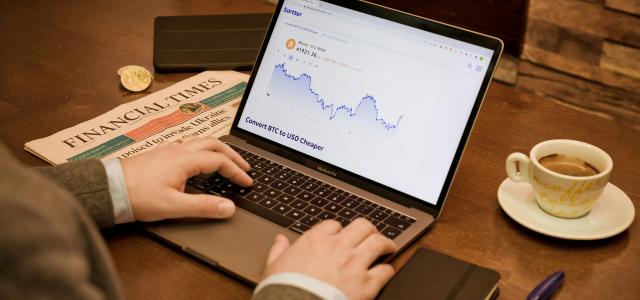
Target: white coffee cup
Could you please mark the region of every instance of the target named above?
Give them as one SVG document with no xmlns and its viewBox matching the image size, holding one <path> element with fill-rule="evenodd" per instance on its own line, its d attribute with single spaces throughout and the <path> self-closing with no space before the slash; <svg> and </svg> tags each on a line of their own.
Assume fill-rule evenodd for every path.
<svg viewBox="0 0 640 300">
<path fill-rule="evenodd" d="M 511 153 L 506 160 L 506 171 L 509 178 L 516 182 L 527 182 L 532 185 L 534 196 L 539 206 L 546 212 L 554 216 L 565 218 L 578 218 L 588 214 L 601 195 L 609 179 L 613 165 L 612 159 L 606 152 L 595 146 L 580 141 L 559 139 L 545 141 L 533 146 L 528 157 L 522 153 Z M 542 158 L 553 154 L 556 154 L 579 158 L 597 169 L 598 173 L 591 176 L 571 176 L 555 172 L 545 167 L 538 161 Z"/>
</svg>

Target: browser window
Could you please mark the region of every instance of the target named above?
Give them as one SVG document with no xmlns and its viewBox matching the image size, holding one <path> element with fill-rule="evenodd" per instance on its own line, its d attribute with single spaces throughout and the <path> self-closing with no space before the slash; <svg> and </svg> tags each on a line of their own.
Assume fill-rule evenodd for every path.
<svg viewBox="0 0 640 300">
<path fill-rule="evenodd" d="M 238 126 L 243 129 L 432 204 L 436 203 L 481 86 L 493 51 L 467 43 L 347 9 L 321 1 L 305 0 L 292 0 L 284 2 L 246 102 Z"/>
</svg>

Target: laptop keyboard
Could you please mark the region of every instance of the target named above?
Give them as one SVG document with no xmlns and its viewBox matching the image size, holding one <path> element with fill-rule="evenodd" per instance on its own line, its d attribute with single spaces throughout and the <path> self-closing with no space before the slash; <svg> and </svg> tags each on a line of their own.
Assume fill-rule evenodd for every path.
<svg viewBox="0 0 640 300">
<path fill-rule="evenodd" d="M 371 221 L 382 234 L 391 239 L 395 238 L 414 223 L 415 219 L 347 192 L 343 190 L 298 172 L 287 167 L 245 150 L 229 145 L 248 161 L 252 168 L 248 173 L 254 180 L 254 185 L 250 187 L 239 187 L 217 173 L 209 174 L 202 174 L 191 178 L 187 181 L 191 186 L 211 194 L 224 196 L 234 201 L 237 206 L 291 230 L 301 234 L 321 220 L 332 219 L 337 221 L 346 227 L 354 218 L 363 217 Z"/>
</svg>

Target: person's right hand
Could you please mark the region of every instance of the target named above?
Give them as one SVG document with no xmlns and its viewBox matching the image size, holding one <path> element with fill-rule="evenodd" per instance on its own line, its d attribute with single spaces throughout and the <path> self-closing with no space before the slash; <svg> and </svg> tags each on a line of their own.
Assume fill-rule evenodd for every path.
<svg viewBox="0 0 640 300">
<path fill-rule="evenodd" d="M 250 169 L 250 165 L 237 153 L 229 146 L 213 137 L 205 138 L 188 138 L 158 147 L 148 152 L 121 161 L 122 168 L 135 221 L 153 221 L 171 218 L 196 217 L 213 218 L 229 218 L 235 213 L 235 206 L 232 201 L 223 197 L 206 194 L 188 194 L 184 192 L 187 179 L 196 175 L 217 172 L 240 186 L 249 186 L 253 184 L 253 179 L 245 172 Z"/>
<path fill-rule="evenodd" d="M 388 264 L 379 264 L 372 267 L 372 263 L 380 256 L 395 251 L 397 247 L 394 242 L 380 234 L 370 222 L 360 217 L 343 229 L 338 221 L 330 220 L 321 222 L 303 234 L 293 245 L 289 245 L 288 239 L 283 235 L 276 236 L 275 242 L 270 251 L 263 277 L 285 272 L 296 272 L 315 278 L 338 288 L 351 300 L 373 299 L 395 273 L 392 266 Z"/>
</svg>

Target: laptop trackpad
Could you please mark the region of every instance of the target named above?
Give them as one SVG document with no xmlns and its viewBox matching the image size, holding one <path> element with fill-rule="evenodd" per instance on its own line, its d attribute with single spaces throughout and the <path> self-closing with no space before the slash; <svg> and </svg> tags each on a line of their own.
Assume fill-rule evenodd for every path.
<svg viewBox="0 0 640 300">
<path fill-rule="evenodd" d="M 222 221 L 173 221 L 149 228 L 151 232 L 179 246 L 191 254 L 207 262 L 256 284 L 260 279 L 269 250 L 273 243 L 275 236 L 279 233 L 284 233 L 292 243 L 299 235 L 247 212 L 241 209 L 237 209 L 236 214 L 230 219 Z"/>
</svg>

